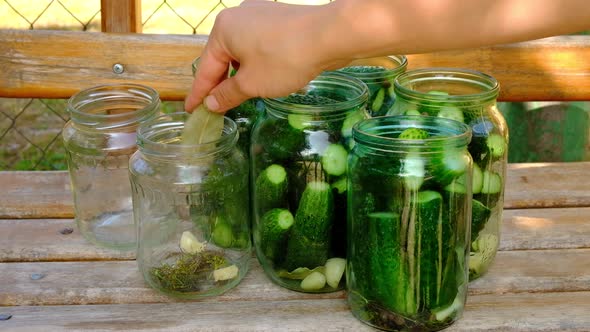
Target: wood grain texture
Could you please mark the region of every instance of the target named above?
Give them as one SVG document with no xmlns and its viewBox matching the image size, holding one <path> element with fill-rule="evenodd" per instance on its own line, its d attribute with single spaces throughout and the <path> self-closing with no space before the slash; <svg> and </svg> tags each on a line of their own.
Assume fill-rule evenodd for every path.
<svg viewBox="0 0 590 332">
<path fill-rule="evenodd" d="M 135 251 L 123 251 L 113 250 L 96 246 L 86 240 L 80 233 L 73 219 L 16 219 L 14 220 L 0 220 L 0 262 L 59 261 L 117 260 L 135 259 Z M 62 231 L 69 228 L 73 232 L 68 234 L 62 234 Z"/>
<path fill-rule="evenodd" d="M 319 299 L 314 301 L 304 300 L 254 302 L 250 301 L 216 302 L 212 301 L 181 303 L 122 305 L 54 306 L 38 306 L 4 307 L 1 311 L 13 314 L 11 319 L 0 323 L 0 327 L 5 331 L 146 331 L 278 331 L 375 331 L 354 318 L 351 314 L 345 299 Z M 464 315 L 459 321 L 445 331 L 454 332 L 515 331 L 587 331 L 590 324 L 590 292 L 566 293 L 490 295 L 469 296 Z"/>
<path fill-rule="evenodd" d="M 100 33 L 48 31 L 0 30 L 0 97 L 24 97 L 67 98 L 82 89 L 101 84 L 124 83 L 133 83 L 142 84 L 155 88 L 164 100 L 182 100 L 191 85 L 192 79 L 191 63 L 200 53 L 206 42 L 206 36 L 176 35 L 113 34 Z M 112 68 L 114 64 L 124 65 L 124 72 L 120 74 L 114 73 Z"/>
<path fill-rule="evenodd" d="M 503 214 L 503 222 L 501 232 L 501 237 L 500 250 L 562 249 L 586 248 L 590 248 L 590 208 L 551 208 L 547 209 L 527 209 L 505 210 Z"/>
<path fill-rule="evenodd" d="M 0 263 L 0 306 L 19 305 L 50 305 L 140 303 L 169 302 L 174 300 L 164 296 L 152 289 L 144 283 L 135 261 L 98 261 L 94 262 L 12 263 Z M 590 291 L 590 249 L 572 249 L 568 250 L 544 250 L 499 252 L 495 263 L 486 276 L 470 285 L 470 294 L 497 294 L 531 292 L 553 292 Z M 339 292 L 317 295 L 290 291 L 273 284 L 266 276 L 256 260 L 252 258 L 250 271 L 242 282 L 235 288 L 218 297 L 203 301 L 263 301 L 329 298 L 344 298 L 344 292 Z M 31 280 L 31 274 L 44 274 L 43 279 Z"/>
<path fill-rule="evenodd" d="M 74 215 L 72 198 L 70 188 L 70 181 L 67 172 L 61 171 L 11 171 L 7 172 L 0 172 L 0 218 L 41 218 L 48 215 L 52 218 L 72 218 Z"/>
<path fill-rule="evenodd" d="M 0 221 L 0 258 L 0 262 L 68 261 L 115 260 L 127 260 L 135 258 L 135 252 L 123 252 L 97 247 L 85 240 L 81 235 L 72 219 L 5 219 Z M 521 250 L 590 248 L 590 222 L 590 208 L 567 208 L 565 209 L 522 209 L 505 211 L 501 237 L 500 250 Z M 71 228 L 73 233 L 65 235 L 59 232 L 66 228 Z"/>
<path fill-rule="evenodd" d="M 101 32 L 128 33 L 141 33 L 142 29 L 141 10 L 141 0 L 101 0 Z"/>
<path fill-rule="evenodd" d="M 587 173 L 590 168 L 590 162 L 572 162 L 570 163 L 533 163 L 509 164 L 506 179 L 505 208 L 510 209 L 524 208 L 571 207 L 590 206 L 590 178 Z"/>
<path fill-rule="evenodd" d="M 182 100 L 190 86 L 192 73 L 190 67 L 192 60 L 200 54 L 208 36 L 150 35 L 129 35 L 77 32 L 0 30 L 0 65 L 4 74 L 0 82 L 0 97 L 38 97 L 67 98 L 90 82 L 94 85 L 103 83 L 130 82 L 149 85 L 159 91 L 164 100 Z M 501 84 L 500 100 L 509 101 L 540 100 L 590 100 L 590 36 L 563 36 L 522 43 L 466 50 L 415 55 L 409 56 L 409 68 L 432 67 L 460 67 L 482 71 L 495 77 Z M 122 63 L 126 69 L 124 73 L 119 75 L 113 73 L 111 68 L 114 63 Z"/>
<path fill-rule="evenodd" d="M 590 207 L 590 179 L 587 175 L 587 171 L 590 167 L 590 162 L 574 162 L 570 163 L 538 163 L 508 164 L 505 200 L 505 209 L 511 209 L 565 207 Z M 0 193 L 0 218 L 73 218 L 73 205 L 69 187 L 68 173 L 64 171 L 18 172 L 0 172 L 0 185 L 3 189 Z"/>
</svg>

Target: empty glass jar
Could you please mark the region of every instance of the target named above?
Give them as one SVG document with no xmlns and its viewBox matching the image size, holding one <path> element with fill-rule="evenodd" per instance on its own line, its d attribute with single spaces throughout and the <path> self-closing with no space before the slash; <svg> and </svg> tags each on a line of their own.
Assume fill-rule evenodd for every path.
<svg viewBox="0 0 590 332">
<path fill-rule="evenodd" d="M 138 150 L 130 159 L 130 175 L 133 191 L 133 205 L 138 237 L 137 262 L 145 280 L 152 287 L 166 294 L 181 298 L 192 299 L 220 294 L 238 284 L 247 272 L 251 251 L 249 220 L 248 164 L 243 154 L 236 146 L 238 135 L 235 122 L 225 116 L 222 136 L 215 141 L 190 146 L 181 142 L 181 136 L 188 113 L 181 112 L 162 116 L 143 124 L 138 131 Z"/>
<path fill-rule="evenodd" d="M 132 212 L 131 189 L 129 182 L 128 169 L 129 158 L 136 150 L 136 130 L 139 124 L 156 116 L 160 105 L 159 95 L 154 89 L 145 86 L 133 84 L 114 84 L 94 87 L 78 92 L 69 99 L 68 106 L 70 117 L 63 130 L 63 138 L 66 151 L 74 203 L 77 226 L 83 236 L 91 242 L 99 245 L 124 250 L 136 249 L 136 238 Z"/>
<path fill-rule="evenodd" d="M 390 115 L 411 114 L 427 115 L 453 119 L 464 123 L 471 127 L 473 134 L 469 149 L 474 161 L 473 172 L 473 209 L 471 241 L 471 254 L 469 262 L 470 281 L 485 274 L 493 262 L 499 246 L 502 217 L 509 137 L 507 124 L 495 103 L 499 92 L 499 83 L 492 77 L 481 72 L 463 69 L 427 68 L 409 71 L 399 76 L 394 83 L 397 100 Z"/>
<path fill-rule="evenodd" d="M 369 87 L 369 100 L 367 106 L 367 110 L 372 117 L 381 116 L 385 115 L 392 108 L 395 101 L 394 85 L 394 81 L 396 77 L 406 71 L 407 65 L 407 58 L 402 55 L 394 55 L 392 56 L 378 57 L 355 60 L 350 65 L 339 70 L 339 71 L 362 80 Z"/>
<path fill-rule="evenodd" d="M 450 325 L 462 315 L 467 292 L 468 278 L 466 262 L 469 252 L 472 159 L 466 148 L 471 136 L 470 128 L 463 123 L 436 117 L 398 116 L 374 118 L 360 122 L 353 129 L 355 144 L 349 160 L 348 225 L 348 262 L 346 271 L 348 300 L 355 317 L 372 326 L 391 331 L 436 331 Z"/>
</svg>

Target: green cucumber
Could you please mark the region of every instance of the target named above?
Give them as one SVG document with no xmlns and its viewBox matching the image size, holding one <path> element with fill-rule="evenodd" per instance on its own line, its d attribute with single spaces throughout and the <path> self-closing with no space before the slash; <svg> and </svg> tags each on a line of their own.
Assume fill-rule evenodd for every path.
<svg viewBox="0 0 590 332">
<path fill-rule="evenodd" d="M 472 201 L 472 212 L 471 235 L 471 242 L 476 240 L 480 232 L 484 229 L 486 224 L 488 220 L 491 215 L 491 210 L 478 200 L 474 199 Z"/>
<path fill-rule="evenodd" d="M 461 122 L 464 122 L 464 116 L 462 111 L 460 108 L 452 106 L 442 106 L 438 112 L 437 116 L 441 118 L 445 118 Z"/>
<path fill-rule="evenodd" d="M 294 222 L 294 218 L 290 211 L 286 209 L 273 209 L 265 213 L 263 216 L 258 227 L 260 234 L 260 248 L 265 257 L 277 264 L 284 258 L 284 250 L 287 244 L 288 236 L 290 229 Z"/>
<path fill-rule="evenodd" d="M 487 137 L 486 141 L 486 145 L 488 150 L 493 158 L 499 158 L 503 156 L 506 151 L 506 145 L 507 145 L 505 140 L 502 136 L 498 134 L 492 133 Z"/>
<path fill-rule="evenodd" d="M 482 186 L 481 193 L 486 194 L 496 194 L 501 192 L 502 186 L 502 179 L 500 175 L 491 171 L 485 170 L 484 169 L 482 179 Z"/>
<path fill-rule="evenodd" d="M 419 192 L 414 202 L 415 206 L 415 217 L 413 228 L 410 224 L 410 230 L 415 229 L 413 244 L 415 249 L 413 254 L 414 259 L 418 260 L 414 265 L 414 270 L 417 274 L 416 278 L 411 278 L 420 283 L 417 285 L 418 289 L 415 293 L 417 305 L 429 308 L 433 308 L 437 307 L 439 302 L 444 302 L 441 296 L 443 281 L 444 268 L 443 259 L 447 254 L 446 248 L 450 239 L 443 236 L 443 202 L 442 195 L 438 192 L 428 190 Z M 444 234 L 451 238 L 454 234 Z"/>
<path fill-rule="evenodd" d="M 352 137 L 352 129 L 355 124 L 365 119 L 366 118 L 363 112 L 359 110 L 349 113 L 343 122 L 341 129 L 341 133 L 343 137 L 347 139 Z"/>
<path fill-rule="evenodd" d="M 456 180 L 464 179 L 463 175 L 466 173 L 470 164 L 470 157 L 464 149 L 446 148 L 441 154 L 440 154 L 433 158 L 432 166 L 432 170 L 431 172 L 437 182 L 444 186 Z"/>
<path fill-rule="evenodd" d="M 472 192 L 473 194 L 477 194 L 481 192 L 483 185 L 483 173 L 480 167 L 475 163 L 473 163 L 472 184 Z"/>
<path fill-rule="evenodd" d="M 260 154 L 260 149 L 266 153 L 271 161 L 289 160 L 305 147 L 306 143 L 305 133 L 301 130 L 294 128 L 283 119 L 271 119 L 268 121 L 259 122 L 260 125 L 255 125 L 253 131 L 252 136 L 257 136 L 261 138 L 256 144 L 252 144 L 251 149 L 252 155 Z"/>
<path fill-rule="evenodd" d="M 336 190 L 336 193 L 341 194 L 345 193 L 347 190 L 347 186 L 348 180 L 346 176 L 342 176 L 333 182 L 331 184 L 332 189 Z"/>
<path fill-rule="evenodd" d="M 289 125 L 293 128 L 298 130 L 302 130 L 306 128 L 311 126 L 311 121 L 312 123 L 313 119 L 310 115 L 304 114 L 296 114 L 290 113 L 287 117 Z"/>
<path fill-rule="evenodd" d="M 217 217 L 213 226 L 212 230 L 211 239 L 213 243 L 222 248 L 227 248 L 231 247 L 234 240 L 233 232 L 231 225 L 222 218 Z"/>
<path fill-rule="evenodd" d="M 260 173 L 257 178 L 255 183 L 257 211 L 259 214 L 263 214 L 274 208 L 287 208 L 287 201 L 288 183 L 287 172 L 283 166 L 276 164 L 272 164 Z"/>
<path fill-rule="evenodd" d="M 398 137 L 399 139 L 412 140 L 419 140 L 426 139 L 430 136 L 428 132 L 422 129 L 418 128 L 408 128 L 403 131 L 402 131 Z"/>
<path fill-rule="evenodd" d="M 342 145 L 338 144 L 330 144 L 325 150 L 322 156 L 322 165 L 323 169 L 326 173 L 330 175 L 339 176 L 345 173 L 347 165 L 348 152 Z"/>
<path fill-rule="evenodd" d="M 385 90 L 384 88 L 380 88 L 375 96 L 371 105 L 372 114 L 373 113 L 378 113 L 382 106 L 385 98 Z"/>
<path fill-rule="evenodd" d="M 307 185 L 301 197 L 297 211 L 295 215 L 295 221 L 288 243 L 286 259 L 286 269 L 291 270 L 300 267 L 314 268 L 324 264 L 327 259 L 330 247 L 330 236 L 334 220 L 334 200 L 332 191 L 329 184 L 325 182 L 310 182 Z"/>
<path fill-rule="evenodd" d="M 368 249 L 366 260 L 363 264 L 369 267 L 364 280 L 358 280 L 357 283 L 365 283 L 361 289 L 368 289 L 367 298 L 383 305 L 389 310 L 403 314 L 413 312 L 413 308 L 408 309 L 406 289 L 407 277 L 403 268 L 402 261 L 402 252 L 399 244 L 400 232 L 400 215 L 393 212 L 375 212 L 369 214 L 367 222 L 368 226 L 368 241 L 365 245 Z"/>
</svg>

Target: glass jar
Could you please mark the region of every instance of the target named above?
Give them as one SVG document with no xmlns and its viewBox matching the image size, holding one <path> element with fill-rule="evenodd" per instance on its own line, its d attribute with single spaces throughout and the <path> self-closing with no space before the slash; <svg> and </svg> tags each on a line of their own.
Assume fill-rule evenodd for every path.
<svg viewBox="0 0 590 332">
<path fill-rule="evenodd" d="M 241 151 L 248 157 L 250 152 L 250 138 L 252 127 L 260 115 L 264 110 L 264 105 L 261 98 L 252 98 L 233 108 L 227 111 L 224 115 L 236 122 L 239 134 L 239 138 L 237 144 Z M 199 58 L 196 58 L 192 64 L 192 70 L 194 76 L 199 66 Z M 230 77 L 235 75 L 237 71 L 230 67 L 228 71 L 228 76 Z"/>
<path fill-rule="evenodd" d="M 188 299 L 217 295 L 237 285 L 247 272 L 251 251 L 249 220 L 248 162 L 236 146 L 238 135 L 235 122 L 225 116 L 222 136 L 216 141 L 195 145 L 182 144 L 180 139 L 188 113 L 181 112 L 161 116 L 140 126 L 137 138 L 139 149 L 130 159 L 130 177 L 132 185 L 134 214 L 138 236 L 137 262 L 145 280 L 149 285 L 167 295 Z"/>
<path fill-rule="evenodd" d="M 69 99 L 67 107 L 71 118 L 66 124 L 62 132 L 71 182 L 77 226 L 83 236 L 94 244 L 121 250 L 132 250 L 136 248 L 136 238 L 132 212 L 131 189 L 129 182 L 128 169 L 129 158 L 136 150 L 136 130 L 139 124 L 156 116 L 159 110 L 160 102 L 158 93 L 150 87 L 133 84 L 113 84 L 93 87 L 76 93 Z"/>
<path fill-rule="evenodd" d="M 470 281 L 485 274 L 493 262 L 499 245 L 503 206 L 508 146 L 508 128 L 505 120 L 495 104 L 499 91 L 499 84 L 494 78 L 483 73 L 464 69 L 429 68 L 409 71 L 399 76 L 395 82 L 397 101 L 389 115 L 410 114 L 419 114 L 450 118 L 467 124 L 472 128 L 473 136 L 468 148 L 474 160 L 473 173 L 473 206 L 471 246 L 471 256 L 469 261 Z"/>
<path fill-rule="evenodd" d="M 390 56 L 360 59 L 354 61 L 346 67 L 338 70 L 359 79 L 366 83 L 369 89 L 369 100 L 367 106 L 369 114 L 373 117 L 386 115 L 387 112 L 392 108 L 395 101 L 394 85 L 394 81 L 396 77 L 406 71 L 407 65 L 407 58 L 402 55 L 394 55 Z"/>
<path fill-rule="evenodd" d="M 346 248 L 346 168 L 348 153 L 352 145 L 352 127 L 355 123 L 368 117 L 365 109 L 368 93 L 366 85 L 358 79 L 334 72 L 324 72 L 298 92 L 283 98 L 264 99 L 266 107 L 264 114 L 253 127 L 251 149 L 253 232 L 257 256 L 265 272 L 275 283 L 290 289 L 305 292 L 330 292 L 343 289 Z"/>
<path fill-rule="evenodd" d="M 472 160 L 467 148 L 471 135 L 469 127 L 456 121 L 435 117 L 405 116 L 387 117 L 374 118 L 360 122 L 353 129 L 355 144 L 349 160 L 349 183 L 348 262 L 346 270 L 348 300 L 355 317 L 374 327 L 395 331 L 435 331 L 450 325 L 461 316 L 467 293 L 468 275 L 466 264 L 469 252 Z"/>
</svg>

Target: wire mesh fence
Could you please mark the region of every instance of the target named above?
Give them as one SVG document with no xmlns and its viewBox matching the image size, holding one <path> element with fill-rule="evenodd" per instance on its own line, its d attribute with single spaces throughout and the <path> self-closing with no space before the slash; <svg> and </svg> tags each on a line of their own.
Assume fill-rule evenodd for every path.
<svg viewBox="0 0 590 332">
<path fill-rule="evenodd" d="M 66 100 L 46 99 L 32 99 L 0 98 L 0 170 L 66 170 L 65 153 L 61 138 L 61 131 L 64 125 L 69 119 L 66 109 Z M 101 0 L 0 0 L 0 29 L 67 30 L 96 32 L 101 30 Z M 197 34 L 209 34 L 217 13 L 226 8 L 239 5 L 242 0 L 142 0 L 141 5 L 142 29 L 144 33 Z M 182 109 L 182 104 L 178 102 L 167 102 L 163 104 L 163 112 L 177 111 Z M 304 4 L 321 4 L 330 0 L 286 0 L 281 2 Z"/>
</svg>

